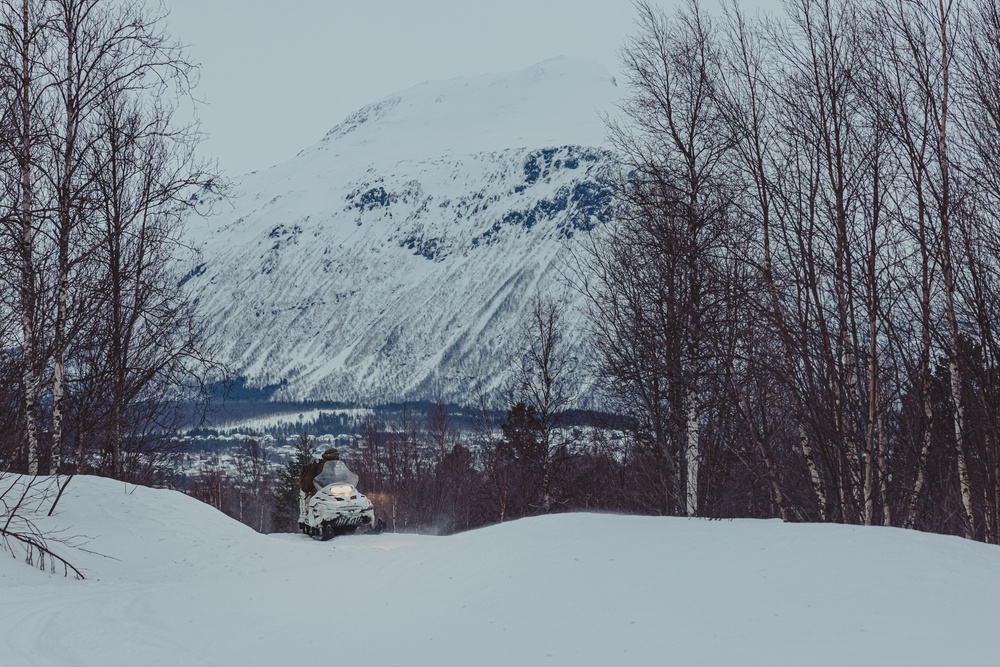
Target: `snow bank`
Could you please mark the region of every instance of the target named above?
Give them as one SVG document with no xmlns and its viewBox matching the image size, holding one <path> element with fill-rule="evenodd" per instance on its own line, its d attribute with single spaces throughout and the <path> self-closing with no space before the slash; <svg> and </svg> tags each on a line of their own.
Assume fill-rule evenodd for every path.
<svg viewBox="0 0 1000 667">
<path fill-rule="evenodd" d="M 444 538 L 408 535 L 358 536 L 321 544 L 299 536 L 261 536 L 184 495 L 92 478 L 75 478 L 47 527 L 90 537 L 86 552 L 63 551 L 89 578 L 82 582 L 42 574 L 8 558 L 0 559 L 0 662 L 6 665 L 240 665 L 311 664 L 327 658 L 343 665 L 730 665 L 893 665 L 996 664 L 995 632 L 1000 616 L 1000 549 L 955 538 L 891 529 L 819 525 L 787 525 L 774 521 L 712 521 L 585 514 L 539 517 Z"/>
</svg>

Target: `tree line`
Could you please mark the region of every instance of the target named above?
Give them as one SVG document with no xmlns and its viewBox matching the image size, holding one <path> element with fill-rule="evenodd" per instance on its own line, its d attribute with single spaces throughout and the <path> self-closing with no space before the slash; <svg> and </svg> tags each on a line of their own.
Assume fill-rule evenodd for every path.
<svg viewBox="0 0 1000 667">
<path fill-rule="evenodd" d="M 192 153 L 200 137 L 195 123 L 182 121 L 198 73 L 183 47 L 164 30 L 164 16 L 136 0 L 3 0 L 0 4 L 0 403 L 0 469 L 31 474 L 90 472 L 136 481 L 152 481 L 166 462 L 180 402 L 199 381 L 202 359 L 198 326 L 173 269 L 181 223 L 214 180 Z"/>
<path fill-rule="evenodd" d="M 696 0 L 669 14 L 641 1 L 637 34 L 622 49 L 630 90 L 621 122 L 610 122 L 612 140 L 621 158 L 619 216 L 594 239 L 575 276 L 590 305 L 600 373 L 607 396 L 636 426 L 632 434 L 656 462 L 648 509 L 662 513 L 707 516 L 779 516 L 784 519 L 905 526 L 1000 542 L 1000 404 L 998 397 L 1000 286 L 1000 5 L 994 0 L 789 0 L 781 16 L 749 18 L 734 1 L 713 16 Z"/>
</svg>

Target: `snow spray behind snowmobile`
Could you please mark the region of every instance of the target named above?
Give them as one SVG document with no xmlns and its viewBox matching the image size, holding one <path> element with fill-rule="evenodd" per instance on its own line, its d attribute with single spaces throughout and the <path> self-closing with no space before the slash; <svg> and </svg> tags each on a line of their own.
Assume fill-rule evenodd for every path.
<svg viewBox="0 0 1000 667">
<path fill-rule="evenodd" d="M 323 459 L 308 470 L 304 469 L 300 487 L 300 508 L 299 525 L 302 532 L 315 538 L 325 541 L 335 536 L 355 533 L 359 527 L 366 526 L 373 534 L 384 531 L 384 521 L 376 524 L 373 503 L 357 489 L 358 475 L 349 470 L 340 459 L 336 449 L 328 449 L 323 455 Z M 312 486 L 312 494 L 303 490 Z"/>
</svg>

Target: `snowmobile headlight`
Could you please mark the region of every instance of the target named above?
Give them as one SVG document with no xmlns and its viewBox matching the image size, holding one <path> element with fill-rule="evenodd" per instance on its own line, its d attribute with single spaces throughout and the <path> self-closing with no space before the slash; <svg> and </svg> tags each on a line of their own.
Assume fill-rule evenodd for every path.
<svg viewBox="0 0 1000 667">
<path fill-rule="evenodd" d="M 327 490 L 331 495 L 336 496 L 349 496 L 353 491 L 353 486 L 346 484 L 337 484 L 329 486 Z"/>
</svg>

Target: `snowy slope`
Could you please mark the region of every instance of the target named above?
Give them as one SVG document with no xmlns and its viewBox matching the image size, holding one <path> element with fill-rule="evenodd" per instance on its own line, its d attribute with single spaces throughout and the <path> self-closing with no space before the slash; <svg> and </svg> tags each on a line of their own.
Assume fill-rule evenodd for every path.
<svg viewBox="0 0 1000 667">
<path fill-rule="evenodd" d="M 90 536 L 86 552 L 68 552 L 90 577 L 83 582 L 42 574 L 8 558 L 0 559 L 0 658 L 3 665 L 294 665 L 330 661 L 340 665 L 499 665 L 733 665 L 771 667 L 997 665 L 996 630 L 1000 617 L 1000 549 L 964 540 L 892 529 L 820 525 L 785 525 L 775 521 L 712 521 L 583 514 L 558 515 L 514 522 L 451 537 L 401 535 L 357 536 L 321 543 L 298 536 L 261 536 L 182 494 L 84 477 L 74 479 L 53 520 L 39 519 L 46 526 Z"/>
<path fill-rule="evenodd" d="M 428 398 L 469 400 L 469 388 L 481 381 L 493 387 L 509 363 L 526 305 L 538 290 L 574 301 L 559 285 L 559 268 L 581 233 L 609 219 L 612 202 L 606 180 L 611 155 L 602 147 L 605 130 L 601 114 L 612 111 L 620 92 L 611 76 L 596 63 L 559 58 L 516 73 L 426 83 L 358 110 L 290 162 L 247 176 L 238 187 L 242 193 L 221 216 L 191 223 L 190 241 L 201 251 L 188 268 L 186 283 L 203 310 L 222 358 L 259 385 L 289 381 L 276 398 L 376 401 Z"/>
</svg>

